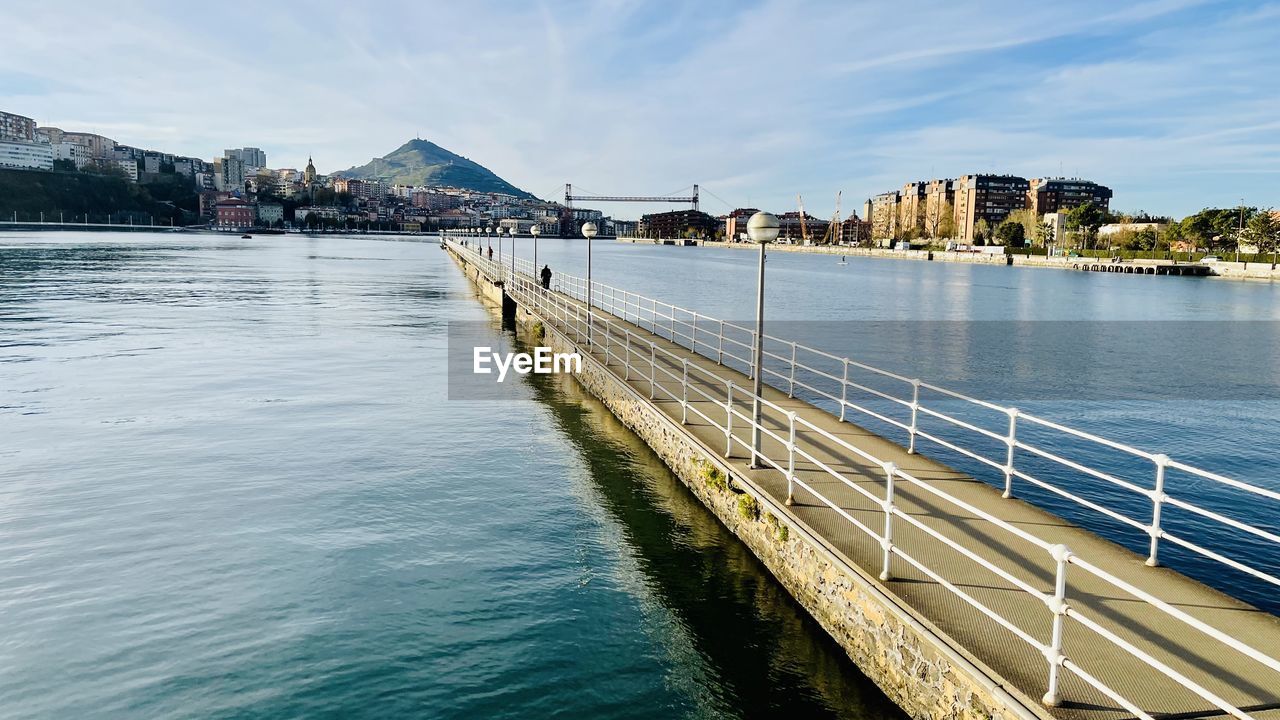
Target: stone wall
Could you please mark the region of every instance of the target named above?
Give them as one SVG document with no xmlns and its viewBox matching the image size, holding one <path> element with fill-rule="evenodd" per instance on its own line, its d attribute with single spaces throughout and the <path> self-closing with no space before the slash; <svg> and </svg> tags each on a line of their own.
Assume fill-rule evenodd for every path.
<svg viewBox="0 0 1280 720">
<path fill-rule="evenodd" d="M 942 633 L 895 598 L 867 574 L 843 561 L 792 517 L 788 509 L 732 471 L 712 449 L 706 447 L 605 367 L 583 352 L 583 370 L 575 378 L 663 459 L 676 476 L 755 554 L 786 589 L 845 650 L 856 665 L 912 717 L 919 720 L 949 718 L 969 720 L 1051 718 L 1041 705 L 1004 688 L 992 672 L 951 644 Z M 578 350 L 568 338 L 546 324 L 543 343 L 559 353 Z M 493 302 L 493 285 L 460 258 L 465 272 Z M 528 327 L 541 319 L 520 307 L 515 319 Z"/>
<path fill-rule="evenodd" d="M 1109 263 L 1108 258 L 1075 258 L 1059 256 L 1053 257 L 1017 254 L 1009 255 L 965 252 L 916 250 L 902 251 L 883 248 L 864 248 L 771 244 L 768 252 L 795 252 L 856 257 L 873 257 L 887 259 L 902 259 L 974 264 L 1010 265 L 1071 270 L 1072 264 L 1086 261 L 1099 264 Z M 1256 263 L 1219 262 L 1213 264 L 1212 277 L 1253 280 L 1280 280 L 1280 265 L 1274 266 L 1266 262 Z M 756 246 L 746 243 L 702 242 L 703 246 L 754 250 Z"/>
</svg>

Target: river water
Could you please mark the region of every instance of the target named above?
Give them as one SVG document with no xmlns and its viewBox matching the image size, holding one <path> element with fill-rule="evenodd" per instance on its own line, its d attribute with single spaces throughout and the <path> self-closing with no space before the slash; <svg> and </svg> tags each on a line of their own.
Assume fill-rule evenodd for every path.
<svg viewBox="0 0 1280 720">
<path fill-rule="evenodd" d="M 517 403 L 446 401 L 445 354 L 448 322 L 488 323 L 496 343 L 505 332 L 436 245 L 403 238 L 265 236 L 247 240 L 208 235 L 11 233 L 0 240 L 0 715 L 28 717 L 545 717 L 757 717 L 778 715 L 873 718 L 902 716 L 641 443 L 568 380 L 540 378 L 521 383 Z M 869 260 L 836 267 L 830 258 L 777 254 L 770 259 L 772 318 L 983 319 L 995 320 L 1112 318 L 1275 320 L 1280 311 L 1274 286 L 1161 278 L 1142 287 L 1080 274 Z M 1133 440 L 1174 437 L 1182 455 L 1249 480 L 1273 482 L 1280 413 L 1271 399 L 1067 405 L 1048 393 L 1022 398 Z M 744 318 L 754 284 L 754 259 L 748 252 L 596 243 L 595 277 L 714 314 Z M 542 240 L 539 256 L 560 272 L 581 272 L 581 242 Z M 1161 369 L 1205 358 L 1162 360 Z"/>
<path fill-rule="evenodd" d="M 446 402 L 445 347 L 449 321 L 498 323 L 435 244 L 388 239 L 261 237 L 251 241 L 206 235 L 0 234 L 0 717 L 759 717 L 787 711 L 813 717 L 894 718 L 902 716 L 645 447 L 569 381 L 528 382 L 518 403 Z"/>
</svg>

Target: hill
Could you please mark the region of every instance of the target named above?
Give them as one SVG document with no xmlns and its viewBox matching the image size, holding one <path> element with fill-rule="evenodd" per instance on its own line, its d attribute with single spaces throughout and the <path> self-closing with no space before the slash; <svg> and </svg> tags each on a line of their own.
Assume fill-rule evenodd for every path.
<svg viewBox="0 0 1280 720">
<path fill-rule="evenodd" d="M 358 179 L 379 179 L 392 184 L 429 186 L 447 186 L 470 189 L 475 191 L 505 193 L 532 200 L 532 195 L 512 185 L 481 165 L 447 150 L 429 141 L 414 139 L 381 158 L 375 158 L 365 165 L 334 173 L 342 177 Z"/>
<path fill-rule="evenodd" d="M 198 205 L 191 180 L 171 175 L 157 177 L 153 183 L 132 183 L 118 176 L 91 173 L 9 169 L 0 169 L 0 216 L 9 220 L 16 211 L 19 220 L 35 220 L 42 211 L 48 220 L 57 221 L 61 215 L 69 222 L 87 215 L 95 222 L 105 222 L 108 213 L 117 221 L 132 216 L 139 222 L 149 221 L 153 216 L 157 223 L 166 223 L 171 217 L 178 225 L 193 218 Z"/>
</svg>

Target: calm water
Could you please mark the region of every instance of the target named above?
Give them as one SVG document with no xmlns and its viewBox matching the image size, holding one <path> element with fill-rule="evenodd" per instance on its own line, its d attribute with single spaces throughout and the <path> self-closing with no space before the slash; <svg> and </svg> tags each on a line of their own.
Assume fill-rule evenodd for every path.
<svg viewBox="0 0 1280 720">
<path fill-rule="evenodd" d="M 638 441 L 567 381 L 523 385 L 524 403 L 445 402 L 445 327 L 450 320 L 490 320 L 454 267 L 434 245 L 388 239 L 268 237 L 245 241 L 206 235 L 0 234 L 0 717 L 742 717 L 767 716 L 897 718 L 901 715 Z"/>
</svg>

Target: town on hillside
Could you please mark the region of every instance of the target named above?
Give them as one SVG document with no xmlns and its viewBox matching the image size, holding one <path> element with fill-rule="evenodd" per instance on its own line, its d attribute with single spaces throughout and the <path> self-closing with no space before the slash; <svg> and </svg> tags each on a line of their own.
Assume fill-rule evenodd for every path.
<svg viewBox="0 0 1280 720">
<path fill-rule="evenodd" d="M 717 217 L 696 208 L 644 214 L 639 220 L 615 219 L 598 210 L 511 193 L 437 184 L 404 184 L 318 172 L 310 157 L 305 169 L 270 167 L 265 151 L 256 147 L 232 148 L 209 160 L 126 145 L 99 134 L 39 125 L 29 117 L 0 111 L 0 221 L 122 222 L 147 222 L 234 232 L 266 228 L 325 232 L 381 230 L 409 233 L 480 229 L 526 234 L 535 224 L 545 236 L 577 237 L 583 223 L 594 222 L 603 236 L 675 240 L 744 242 L 746 221 L 759 208 L 737 208 Z M 1111 209 L 1113 190 L 1092 180 L 1055 177 L 1027 178 L 1004 174 L 973 173 L 954 178 L 913 181 L 865 200 L 862 210 L 841 218 L 838 195 L 834 217 L 825 220 L 809 214 L 798 196 L 796 209 L 780 213 L 782 243 L 997 252 L 1021 248 L 1053 255 L 1076 251 L 1274 254 L 1280 245 L 1280 212 L 1249 207 L 1207 208 L 1182 220 Z M 60 193 L 48 192 L 49 183 L 26 182 L 37 173 L 51 173 L 63 180 L 123 181 L 133 187 L 126 200 L 97 186 L 62 183 Z"/>
</svg>

